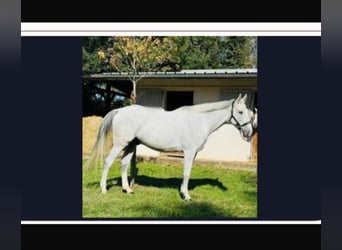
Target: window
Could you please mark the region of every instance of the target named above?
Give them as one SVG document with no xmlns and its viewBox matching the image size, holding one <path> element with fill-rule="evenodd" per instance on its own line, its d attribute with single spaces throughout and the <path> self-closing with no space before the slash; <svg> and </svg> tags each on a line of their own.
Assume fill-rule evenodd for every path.
<svg viewBox="0 0 342 250">
<path fill-rule="evenodd" d="M 163 91 L 161 90 L 138 90 L 137 93 L 137 104 L 144 105 L 142 106 L 159 107 L 163 107 Z"/>
</svg>

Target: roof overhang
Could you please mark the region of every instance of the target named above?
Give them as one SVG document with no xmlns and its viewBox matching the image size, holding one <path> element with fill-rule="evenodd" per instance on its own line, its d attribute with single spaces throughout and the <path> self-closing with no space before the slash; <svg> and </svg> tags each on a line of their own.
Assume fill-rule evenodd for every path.
<svg viewBox="0 0 342 250">
<path fill-rule="evenodd" d="M 82 80 L 95 81 L 109 81 L 128 80 L 134 77 L 140 77 L 146 79 L 212 79 L 235 78 L 257 78 L 257 69 L 232 69 L 224 70 L 218 69 L 220 70 L 185 70 L 177 72 L 141 72 L 137 74 L 131 73 L 122 73 L 116 72 L 96 74 L 84 75 Z"/>
</svg>

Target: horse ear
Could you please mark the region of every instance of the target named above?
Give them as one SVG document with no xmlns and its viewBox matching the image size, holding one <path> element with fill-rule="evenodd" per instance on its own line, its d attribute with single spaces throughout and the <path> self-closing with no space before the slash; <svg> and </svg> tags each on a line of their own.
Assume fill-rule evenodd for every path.
<svg viewBox="0 0 342 250">
<path fill-rule="evenodd" d="M 240 92 L 237 98 L 236 101 L 237 103 L 241 98 L 241 93 Z"/>
<path fill-rule="evenodd" d="M 247 99 L 247 94 L 245 94 L 241 100 L 242 101 L 245 103 Z"/>
</svg>

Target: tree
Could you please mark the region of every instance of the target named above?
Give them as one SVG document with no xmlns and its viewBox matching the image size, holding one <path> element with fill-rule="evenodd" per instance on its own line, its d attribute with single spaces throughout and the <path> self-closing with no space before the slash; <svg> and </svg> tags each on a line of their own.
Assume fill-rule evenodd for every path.
<svg viewBox="0 0 342 250">
<path fill-rule="evenodd" d="M 220 50 L 225 55 L 226 55 L 223 59 L 224 64 L 228 65 L 232 68 L 246 68 L 253 67 L 255 63 L 253 55 L 253 50 L 255 49 L 255 45 L 256 41 L 255 37 L 238 36 L 236 37 L 225 37 L 222 42 Z"/>
<path fill-rule="evenodd" d="M 177 45 L 177 56 L 182 69 L 208 69 L 231 68 L 248 68 L 256 65 L 256 37 L 238 36 L 233 37 L 227 36 L 220 37 L 202 36 L 180 36 L 172 38 Z"/>
<path fill-rule="evenodd" d="M 136 86 L 138 81 L 142 79 L 143 75 L 138 73 L 147 72 L 176 70 L 178 65 L 175 51 L 176 52 L 177 47 L 173 40 L 166 37 L 153 37 L 151 36 L 137 37 L 131 36 L 133 37 L 112 37 L 112 46 L 107 49 L 107 56 L 103 56 L 104 60 L 108 56 L 112 68 L 119 72 L 131 73 L 128 76 L 133 85 L 133 103 L 136 99 Z"/>
<path fill-rule="evenodd" d="M 168 37 L 85 37 L 83 43 L 83 74 L 94 73 L 98 73 L 114 71 L 136 73 L 140 71 L 169 70 L 176 71 L 182 69 L 208 69 L 231 68 L 243 68 L 256 67 L 257 63 L 257 41 L 256 37 L 240 36 L 222 36 L 218 37 L 210 36 L 172 36 Z M 119 67 L 121 63 L 119 53 L 122 57 L 127 52 L 129 57 L 144 57 L 144 61 L 148 56 L 153 57 L 157 52 L 155 52 L 156 47 L 159 51 L 168 52 L 168 55 L 163 55 L 165 61 L 146 67 L 140 64 L 140 69 L 133 70 L 133 68 Z M 166 49 L 167 45 L 171 45 L 171 49 Z M 115 67 L 110 63 L 115 61 Z M 145 50 L 138 50 L 145 47 Z M 162 45 L 165 47 L 159 49 Z M 135 49 L 135 54 L 132 53 Z"/>
<path fill-rule="evenodd" d="M 108 47 L 110 43 L 109 44 L 110 41 L 108 37 L 86 37 L 83 39 L 82 54 L 82 68 L 83 74 L 89 74 L 107 72 L 111 70 L 111 68 L 109 64 L 104 60 L 103 60 L 105 55 L 103 54 L 103 50 L 104 50 Z"/>
</svg>

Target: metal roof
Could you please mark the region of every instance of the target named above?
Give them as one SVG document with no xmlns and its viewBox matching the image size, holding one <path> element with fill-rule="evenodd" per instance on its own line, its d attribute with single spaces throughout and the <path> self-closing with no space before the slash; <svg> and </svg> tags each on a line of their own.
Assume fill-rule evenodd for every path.
<svg viewBox="0 0 342 250">
<path fill-rule="evenodd" d="M 228 78 L 232 77 L 232 78 L 236 77 L 240 78 L 247 77 L 257 77 L 257 70 L 258 69 L 254 68 L 244 69 L 193 69 L 171 72 L 140 72 L 136 75 L 142 76 L 145 78 Z M 92 74 L 83 76 L 83 79 L 94 80 L 99 79 L 97 80 L 124 79 L 135 76 L 134 73 L 130 73 L 124 72 L 125 73 L 117 72 L 106 72 L 108 73 Z"/>
<path fill-rule="evenodd" d="M 257 73 L 257 69 L 255 68 L 247 68 L 243 69 L 192 69 L 179 71 L 182 73 L 188 73 L 192 74 L 196 73 L 203 74 L 235 74 L 239 73 L 242 74 Z"/>
</svg>

